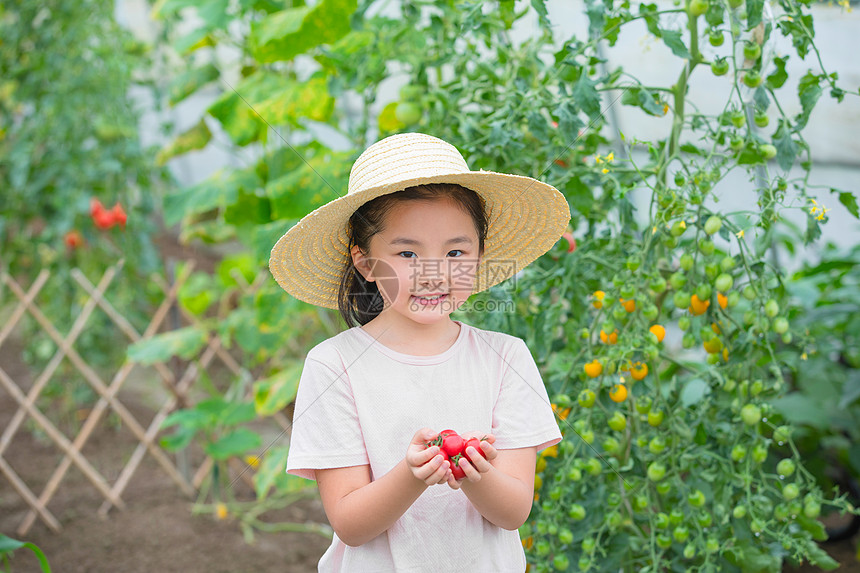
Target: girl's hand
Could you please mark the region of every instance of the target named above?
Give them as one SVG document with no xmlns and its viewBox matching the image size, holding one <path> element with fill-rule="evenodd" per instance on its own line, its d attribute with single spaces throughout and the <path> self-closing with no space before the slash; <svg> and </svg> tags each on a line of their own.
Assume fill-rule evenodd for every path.
<svg viewBox="0 0 860 573">
<path fill-rule="evenodd" d="M 467 440 L 472 437 L 479 438 L 481 447 L 486 459 L 471 446 L 467 448 L 466 452 L 473 461 L 471 464 L 465 457 L 460 459 L 459 465 L 467 475 L 463 480 L 459 481 L 454 478 L 452 473 L 447 480 L 448 485 L 453 489 L 460 489 L 462 481 L 467 480 L 474 483 L 480 481 L 483 474 L 487 472 L 493 467 L 490 462 L 497 457 L 498 453 L 492 444 L 496 441 L 493 434 L 485 434 L 478 432 L 470 432 L 462 435 Z"/>
<path fill-rule="evenodd" d="M 439 446 L 426 447 L 426 443 L 436 437 L 437 433 L 428 428 L 422 428 L 413 437 L 406 454 L 405 460 L 414 477 L 429 486 L 448 482 L 449 475 L 453 480 L 453 474 L 448 462 L 441 453 Z"/>
</svg>

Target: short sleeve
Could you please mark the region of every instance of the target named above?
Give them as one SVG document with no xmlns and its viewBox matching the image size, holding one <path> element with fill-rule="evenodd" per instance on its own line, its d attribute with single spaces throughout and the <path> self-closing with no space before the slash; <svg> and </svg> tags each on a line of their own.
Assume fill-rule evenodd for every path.
<svg viewBox="0 0 860 573">
<path fill-rule="evenodd" d="M 296 397 L 286 469 L 287 473 L 310 479 L 315 479 L 315 469 L 321 469 L 364 465 L 369 463 L 351 386 L 346 372 L 332 367 L 313 357 L 309 354 L 305 361 Z"/>
<path fill-rule="evenodd" d="M 560 442 L 562 437 L 553 413 L 546 389 L 537 366 L 527 346 L 521 339 L 517 338 L 504 358 L 506 363 L 500 386 L 499 394 L 493 412 L 493 433 L 496 439 L 495 447 L 499 449 L 509 449 L 536 446 L 539 451 Z"/>
</svg>

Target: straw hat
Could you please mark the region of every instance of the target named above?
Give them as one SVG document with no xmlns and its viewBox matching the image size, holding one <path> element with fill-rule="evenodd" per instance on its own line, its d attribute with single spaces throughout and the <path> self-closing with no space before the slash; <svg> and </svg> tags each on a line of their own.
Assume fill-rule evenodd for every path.
<svg viewBox="0 0 860 573">
<path fill-rule="evenodd" d="M 569 207 L 564 196 L 554 187 L 528 177 L 485 171 L 470 171 L 463 157 L 455 147 L 435 137 L 418 133 L 405 133 L 388 137 L 372 145 L 361 154 L 351 169 L 347 195 L 334 200 L 308 214 L 278 240 L 271 252 L 269 268 L 279 285 L 296 298 L 318 306 L 337 309 L 337 296 L 343 269 L 351 260 L 348 251 L 349 243 L 348 220 L 357 208 L 376 197 L 419 185 L 431 183 L 454 183 L 473 190 L 484 199 L 488 225 L 484 252 L 475 281 L 473 294 L 484 290 L 510 277 L 550 249 L 565 231 L 570 219 Z"/>
</svg>

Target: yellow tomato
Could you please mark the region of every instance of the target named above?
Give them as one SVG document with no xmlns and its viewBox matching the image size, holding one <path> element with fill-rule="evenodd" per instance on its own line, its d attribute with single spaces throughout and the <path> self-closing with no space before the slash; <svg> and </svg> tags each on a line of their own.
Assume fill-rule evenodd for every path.
<svg viewBox="0 0 860 573">
<path fill-rule="evenodd" d="M 705 313 L 710 304 L 710 300 L 701 301 L 695 293 L 691 297 L 691 303 L 688 309 L 690 313 L 697 316 Z"/>
<path fill-rule="evenodd" d="M 621 384 L 617 384 L 613 386 L 609 393 L 611 400 L 617 403 L 623 402 L 627 398 L 628 392 L 626 386 Z"/>
<path fill-rule="evenodd" d="M 656 324 L 650 327 L 649 330 L 652 333 L 658 338 L 658 342 L 662 342 L 665 336 L 665 329 L 662 325 Z"/>
<path fill-rule="evenodd" d="M 541 453 L 541 457 L 552 457 L 554 458 L 558 456 L 558 448 L 557 444 L 552 446 L 544 449 Z"/>
<path fill-rule="evenodd" d="M 634 312 L 636 308 L 635 300 L 631 299 L 629 301 L 622 298 L 619 300 L 627 312 L 630 313 Z"/>
<path fill-rule="evenodd" d="M 635 380 L 639 381 L 643 379 L 647 376 L 648 372 L 648 365 L 640 362 L 636 362 L 630 369 L 630 374 Z"/>
<path fill-rule="evenodd" d="M 710 340 L 703 342 L 703 346 L 706 351 L 710 354 L 715 354 L 719 352 L 723 349 L 723 343 L 719 338 L 715 337 Z"/>
<path fill-rule="evenodd" d="M 594 307 L 600 309 L 603 305 L 603 300 L 605 296 L 604 291 L 597 290 L 593 294 L 593 299 L 592 303 Z"/>
<path fill-rule="evenodd" d="M 217 518 L 221 520 L 226 519 L 228 515 L 228 511 L 227 506 L 223 502 L 219 502 L 216 506 L 216 514 Z"/>
<path fill-rule="evenodd" d="M 727 309 L 728 301 L 726 295 L 722 294 L 724 293 L 717 293 L 717 298 L 719 306 L 723 309 Z"/>
<path fill-rule="evenodd" d="M 602 330 L 600 332 L 600 340 L 606 344 L 613 345 L 617 343 L 617 329 L 608 335 Z"/>
<path fill-rule="evenodd" d="M 603 365 L 596 359 L 591 362 L 584 365 L 584 370 L 587 375 L 592 378 L 595 378 L 601 375 L 603 371 Z M 603 336 L 601 336 L 601 340 L 603 340 Z"/>
</svg>

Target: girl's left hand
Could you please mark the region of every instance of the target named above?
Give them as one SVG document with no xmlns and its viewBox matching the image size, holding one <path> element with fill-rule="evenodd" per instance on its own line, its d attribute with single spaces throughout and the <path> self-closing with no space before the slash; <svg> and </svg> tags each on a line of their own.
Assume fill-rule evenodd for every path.
<svg viewBox="0 0 860 573">
<path fill-rule="evenodd" d="M 486 457 L 486 459 L 471 446 L 467 450 L 469 457 L 474 460 L 472 464 L 465 457 L 461 458 L 459 465 L 467 475 L 461 480 L 456 479 L 449 473 L 448 484 L 452 489 L 460 489 L 462 482 L 467 480 L 474 483 L 480 481 L 483 474 L 487 472 L 493 467 L 490 462 L 497 457 L 497 451 L 493 445 L 495 441 L 494 435 L 477 432 L 469 432 L 461 435 L 466 440 L 473 437 L 480 439 L 481 448 Z"/>
</svg>

